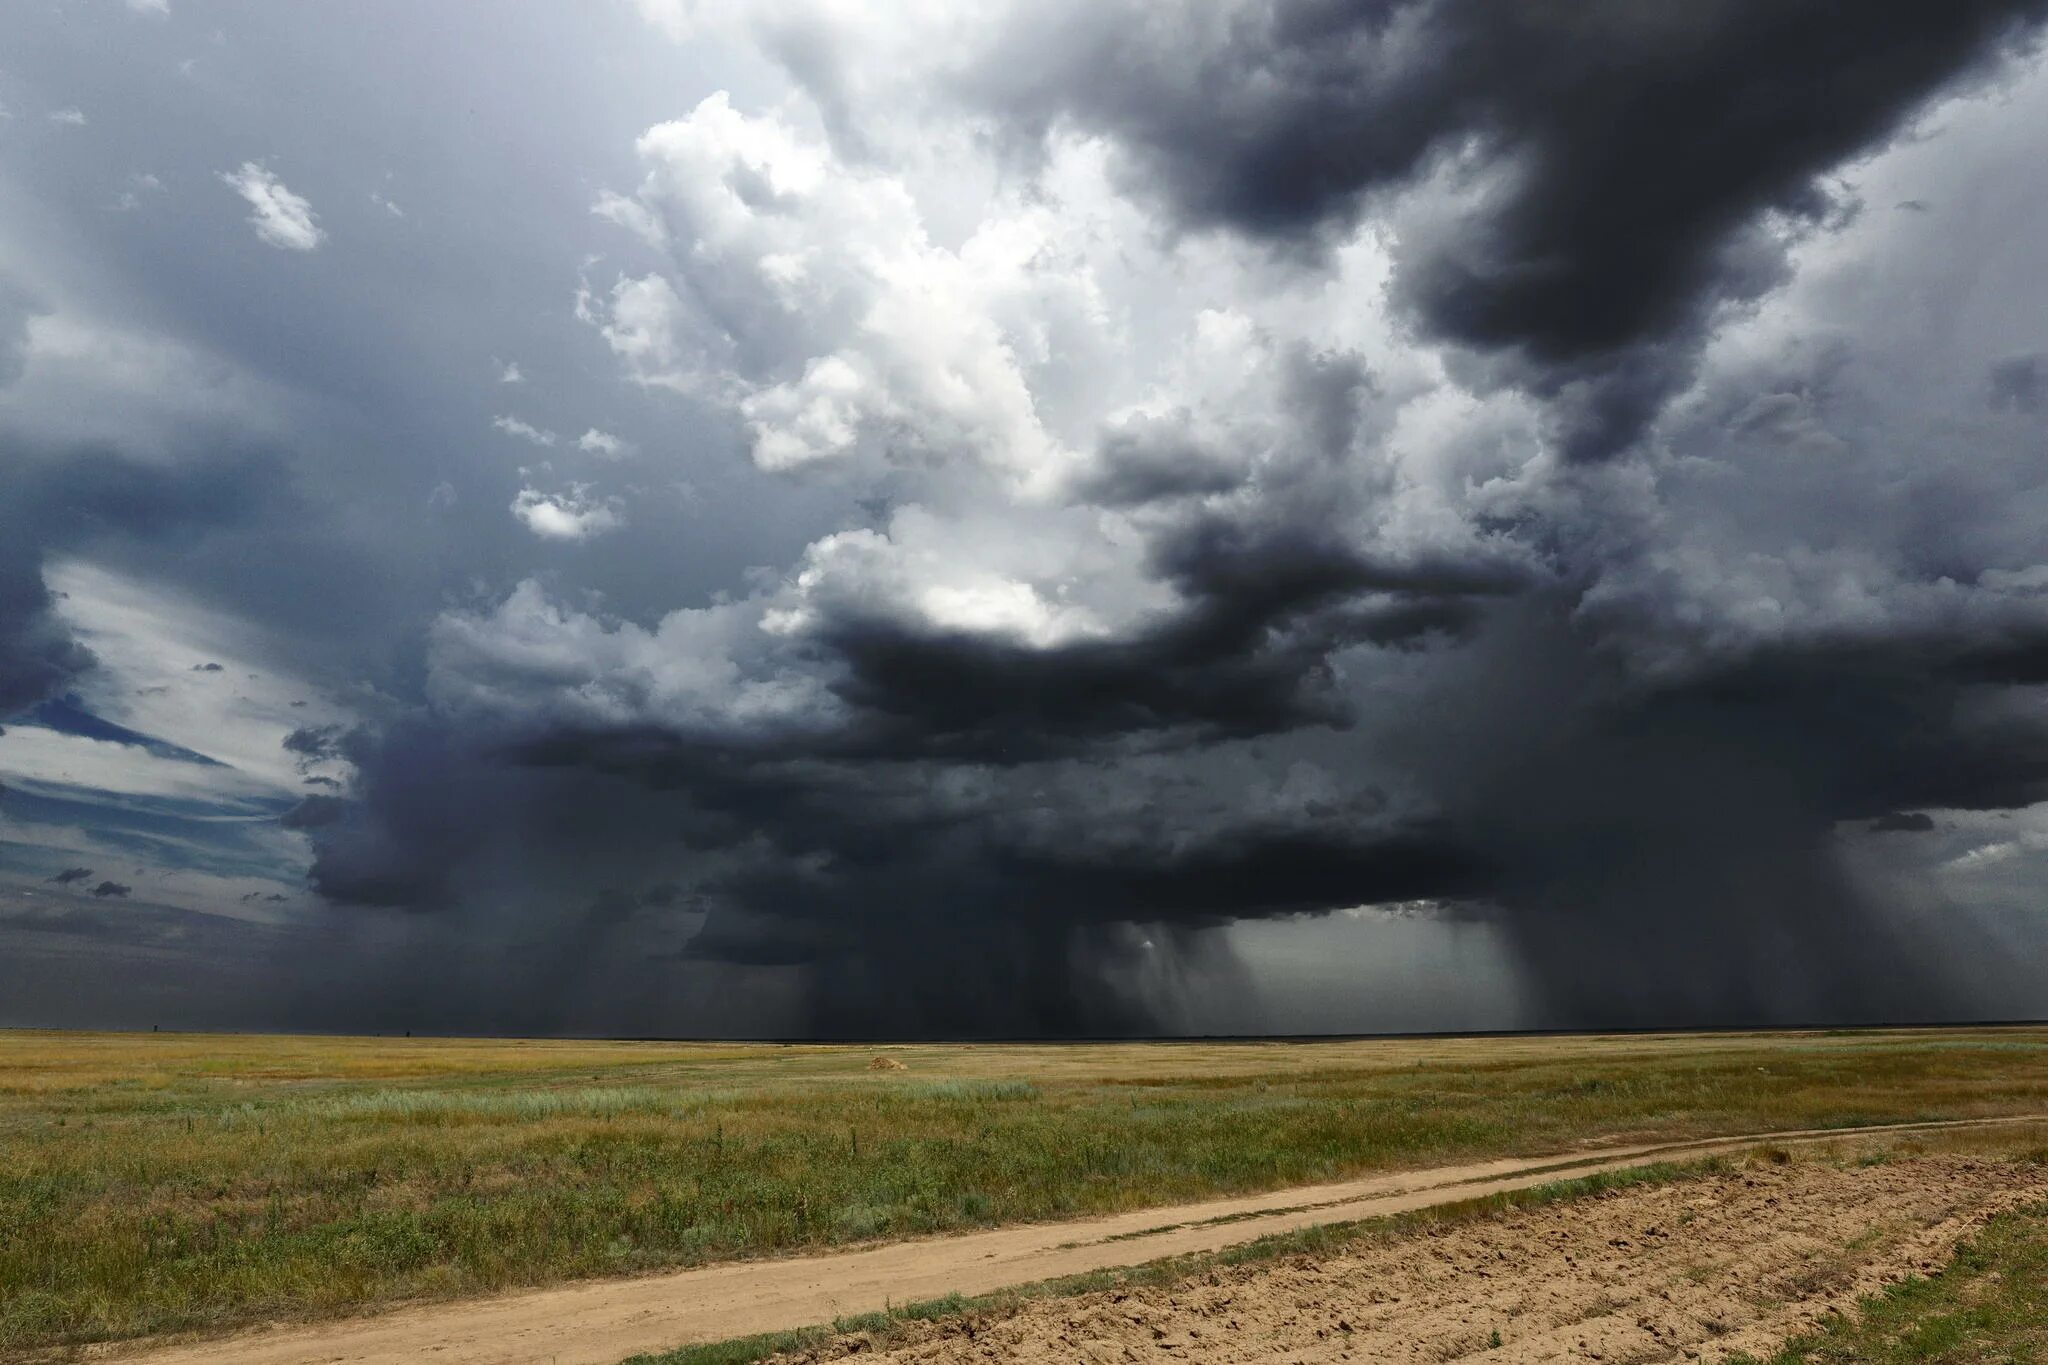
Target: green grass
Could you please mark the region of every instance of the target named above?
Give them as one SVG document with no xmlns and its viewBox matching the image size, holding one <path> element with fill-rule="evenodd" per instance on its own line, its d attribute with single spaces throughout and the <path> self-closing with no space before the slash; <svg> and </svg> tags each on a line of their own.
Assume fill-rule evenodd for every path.
<svg viewBox="0 0 2048 1365">
<path fill-rule="evenodd" d="M 1638 1186 L 1695 1178 L 1727 1169 L 1722 1160 L 1683 1164 L 1663 1163 L 1550 1183 L 1403 1214 L 1317 1226 L 1262 1238 L 1223 1251 L 1178 1257 L 1040 1282 L 981 1296 L 957 1295 L 840 1319 L 828 1324 L 719 1342 L 690 1345 L 656 1355 L 633 1356 L 625 1365 L 751 1365 L 781 1354 L 810 1349 L 834 1337 L 863 1334 L 879 1349 L 902 1342 L 915 1323 L 969 1316 L 998 1318 L 1036 1300 L 1139 1287 L 1171 1287 L 1223 1268 L 1254 1265 L 1291 1256 L 1327 1256 L 1369 1240 L 1392 1240 L 1421 1231 Z"/>
<path fill-rule="evenodd" d="M 2048 1205 L 2037 1205 L 1992 1219 L 1978 1235 L 1960 1247 L 1949 1265 L 1938 1276 L 1910 1278 L 1863 1302 L 1858 1313 L 1832 1320 L 1820 1331 L 1792 1339 L 1771 1360 L 1770 1365 L 2029 1365 L 2048 1358 Z"/>
<path fill-rule="evenodd" d="M 0 1353 L 162 1332 L 341 1314 L 386 1304 L 1020 1221 L 1065 1218 L 1462 1159 L 1557 1150 L 1579 1143 L 2048 1110 L 2048 1030 L 1434 1040 L 1294 1044 L 915 1047 L 888 1050 L 905 1071 L 870 1071 L 871 1048 L 0 1033 Z"/>
</svg>

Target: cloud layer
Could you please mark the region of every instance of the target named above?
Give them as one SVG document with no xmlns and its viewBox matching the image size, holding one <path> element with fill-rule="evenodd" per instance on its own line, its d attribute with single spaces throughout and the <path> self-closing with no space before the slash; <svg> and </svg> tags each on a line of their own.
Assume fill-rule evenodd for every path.
<svg viewBox="0 0 2048 1365">
<path fill-rule="evenodd" d="M 277 315 L 224 321 L 204 294 L 126 307 L 145 239 L 110 239 L 44 290 L 0 291 L 7 458 L 23 475 L 0 560 L 0 703 L 44 729 L 53 697 L 109 723 L 175 717 L 99 685 L 110 671 L 51 584 L 56 564 L 169 574 L 261 644 L 162 662 L 177 687 L 245 688 L 277 754 L 229 759 L 294 863 L 227 899 L 264 917 L 273 978 L 306 980 L 306 1011 L 426 1012 L 441 1026 L 999 1034 L 1281 1025 L 1289 981 L 1243 953 L 1272 936 L 1349 934 L 1360 1001 L 1403 969 L 1374 944 L 1477 935 L 1498 952 L 1446 1000 L 1519 999 L 1521 1024 L 1665 1024 L 2017 1013 L 2028 983 L 1997 974 L 2039 927 L 2021 915 L 2048 757 L 2040 280 L 2048 88 L 2032 0 L 1838 8 L 1729 0 L 1654 15 L 1628 5 L 1507 9 L 1470 0 L 898 8 L 856 21 L 835 5 L 644 5 L 653 26 L 500 41 L 518 63 L 575 42 L 651 51 L 625 127 L 567 105 L 521 137 L 579 136 L 574 158 L 512 142 L 408 182 L 399 114 L 379 165 L 320 161 L 311 129 L 276 145 L 325 217 L 256 159 L 182 179 L 168 163 L 126 233 L 212 175 L 246 200 Z M 182 912 L 49 808 L 33 886 L 114 942 L 113 908 L 154 926 Z M 168 319 L 156 348 L 106 339 L 104 316 Z M 278 729 L 272 679 L 289 663 L 311 713 Z M 717 80 L 678 96 L 666 64 L 678 51 Z M 422 993 L 427 965 L 454 956 L 464 982 Z M 186 247 L 194 274 L 253 271 Z M 222 891 L 250 865 L 206 853 Z M 229 460 L 221 430 L 266 434 Z M 84 755 L 82 732 L 32 749 Z"/>
</svg>

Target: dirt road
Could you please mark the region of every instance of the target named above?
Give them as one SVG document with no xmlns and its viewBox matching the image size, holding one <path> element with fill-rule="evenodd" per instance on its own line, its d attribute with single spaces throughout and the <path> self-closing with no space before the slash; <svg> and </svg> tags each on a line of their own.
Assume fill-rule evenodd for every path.
<svg viewBox="0 0 2048 1365">
<path fill-rule="evenodd" d="M 430 1360 L 443 1365 L 613 1365 L 632 1354 L 822 1322 L 841 1316 L 954 1293 L 977 1294 L 1028 1282 L 1219 1248 L 1310 1225 L 1391 1214 L 1659 1160 L 1690 1159 L 1752 1146 L 1841 1139 L 1845 1132 L 1829 1129 L 1614 1148 L 1412 1171 L 1060 1224 L 1028 1225 L 845 1252 L 711 1266 L 637 1279 L 593 1282 L 484 1299 L 407 1308 L 371 1317 L 281 1328 L 177 1345 L 130 1344 L 98 1357 L 136 1365 L 388 1365 Z M 1882 1125 L 1856 1133 L 1893 1133 L 2043 1121 L 2035 1116 L 1935 1124 Z"/>
</svg>

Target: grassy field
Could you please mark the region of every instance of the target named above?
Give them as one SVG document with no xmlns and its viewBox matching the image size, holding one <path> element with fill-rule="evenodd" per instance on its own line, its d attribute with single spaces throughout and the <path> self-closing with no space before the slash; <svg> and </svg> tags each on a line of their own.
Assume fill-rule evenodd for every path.
<svg viewBox="0 0 2048 1365">
<path fill-rule="evenodd" d="M 337 1314 L 403 1298 L 440 1297 L 813 1246 L 1119 1209 L 1484 1155 L 1542 1152 L 1594 1141 L 2048 1110 L 2048 1030 L 1102 1046 L 942 1046 L 886 1049 L 903 1070 L 872 1070 L 869 1048 L 0 1033 L 0 1352 L 263 1319 Z"/>
</svg>

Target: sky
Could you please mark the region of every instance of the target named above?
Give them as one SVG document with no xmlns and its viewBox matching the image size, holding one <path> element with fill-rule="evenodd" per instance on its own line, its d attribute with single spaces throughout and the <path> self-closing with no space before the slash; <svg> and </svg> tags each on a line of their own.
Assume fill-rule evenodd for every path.
<svg viewBox="0 0 2048 1365">
<path fill-rule="evenodd" d="M 0 1024 L 676 1036 L 1044 1036 L 1676 1026 L 2014 1018 L 2048 1013 L 2048 136 L 2048 0 L 1706 0 L 1682 7 L 1475 0 L 823 0 L 272 4 L 223 0 L 39 0 L 0 8 Z"/>
</svg>

